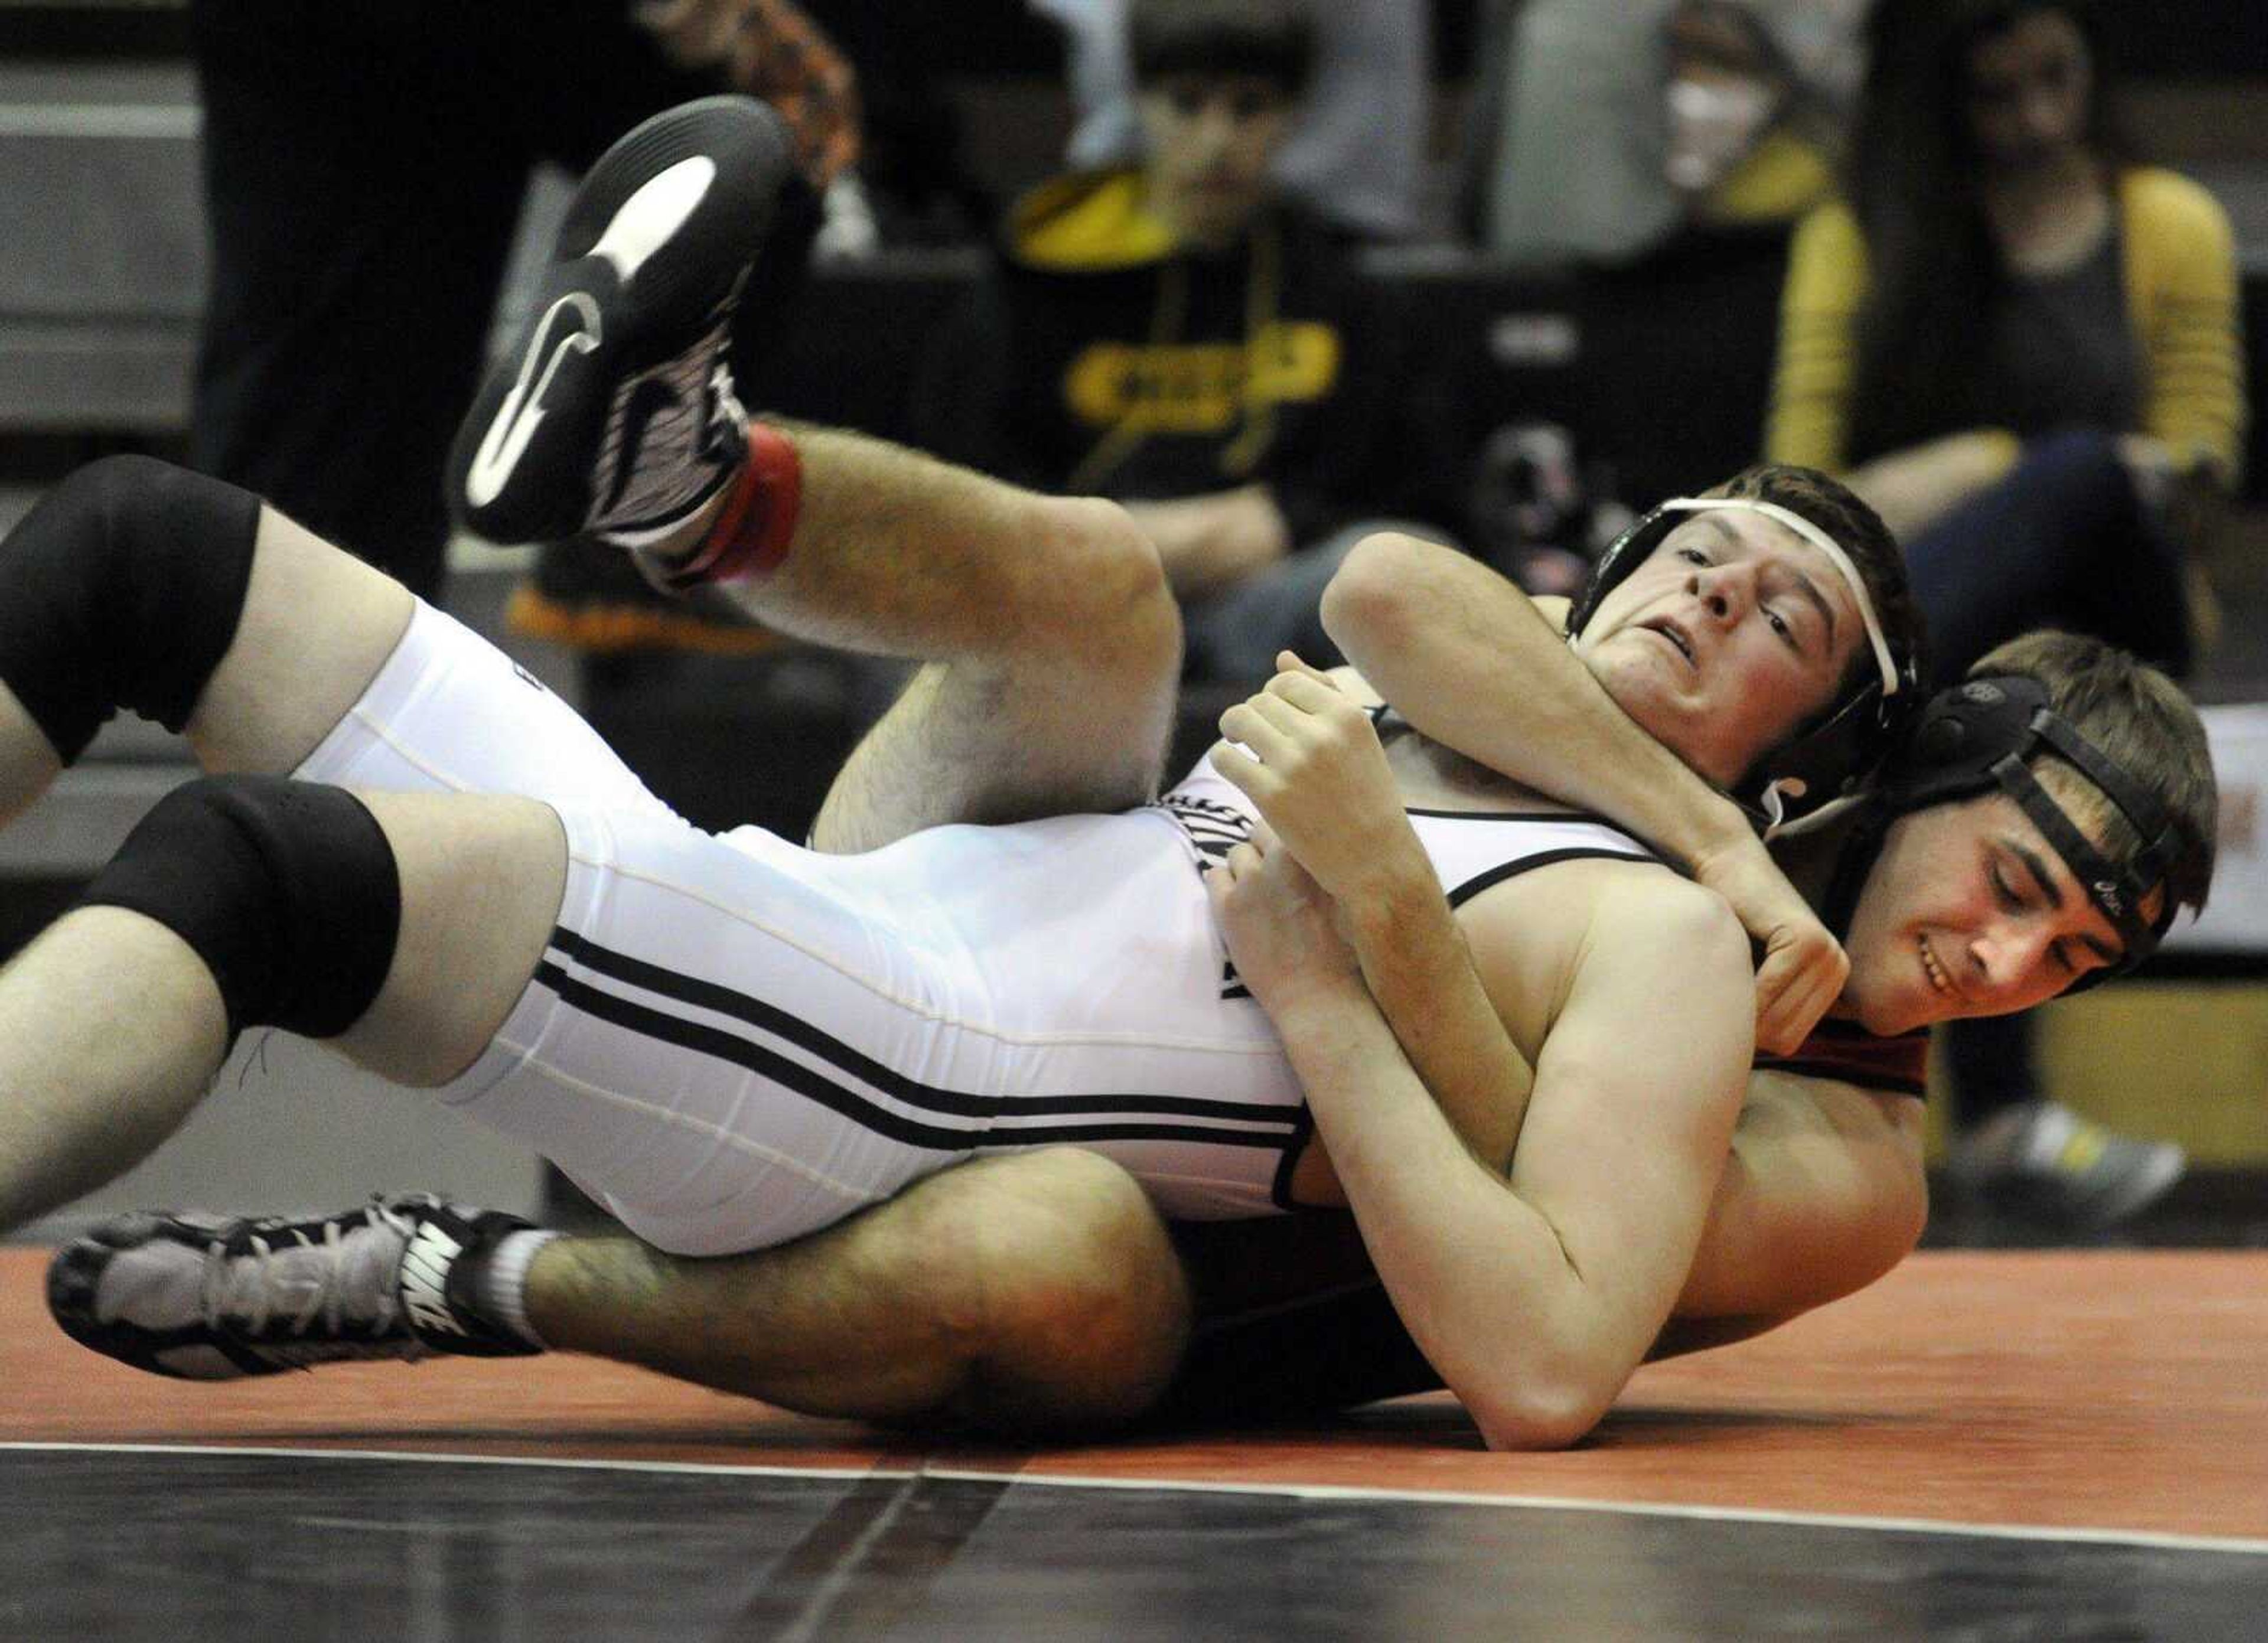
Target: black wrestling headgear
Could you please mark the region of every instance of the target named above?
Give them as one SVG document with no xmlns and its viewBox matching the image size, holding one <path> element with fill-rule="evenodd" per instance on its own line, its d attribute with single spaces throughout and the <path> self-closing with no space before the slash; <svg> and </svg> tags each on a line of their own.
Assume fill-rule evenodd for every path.
<svg viewBox="0 0 2268 1643">
<path fill-rule="evenodd" d="M 1582 632 L 1606 596 L 1659 546 L 1686 514 L 1727 507 L 1757 512 L 1782 525 L 1823 552 L 1841 574 L 1860 613 L 1876 665 L 1852 688 L 1758 760 L 1733 796 L 1762 822 L 1767 836 L 1855 792 L 1895 746 L 1919 699 L 1918 659 L 1910 647 L 1886 636 L 1863 578 L 1848 553 L 1816 524 L 1786 506 L 1756 498 L 1712 497 L 1667 500 L 1635 522 L 1604 551 L 1569 616 L 1570 640 Z"/>
<path fill-rule="evenodd" d="M 2177 910 L 2170 894 L 2154 920 L 2145 920 L 2140 910 L 2149 893 L 2161 886 L 2182 849 L 2171 816 L 2156 798 L 2051 709 L 2047 688 L 2030 676 L 1983 676 L 1940 692 L 1926 704 L 1910 738 L 1884 772 L 1879 791 L 1885 822 L 1919 808 L 1968 799 L 1997 788 L 2016 799 L 2120 936 L 2124 949 L 2117 963 L 2084 977 L 2080 988 L 2131 969 L 2153 954 Z M 2105 794 L 2144 841 L 2131 863 L 2115 866 L 2095 847 L 2036 777 L 2026 760 L 2042 751 L 2061 756 Z"/>
</svg>

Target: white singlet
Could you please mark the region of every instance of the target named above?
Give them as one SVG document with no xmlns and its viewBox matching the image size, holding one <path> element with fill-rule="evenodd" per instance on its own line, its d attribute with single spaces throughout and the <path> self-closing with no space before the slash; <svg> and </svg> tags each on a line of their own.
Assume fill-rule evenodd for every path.
<svg viewBox="0 0 2268 1643">
<path fill-rule="evenodd" d="M 1068 1142 L 1104 1153 L 1134 1173 L 1168 1215 L 1196 1219 L 1274 1213 L 1310 1120 L 1271 1026 L 1230 973 L 1201 875 L 1251 824 L 1244 797 L 1203 764 L 1160 803 L 1125 814 L 932 829 L 865 856 L 821 856 L 751 827 L 713 836 L 669 813 L 566 705 L 454 620 L 422 605 L 407 636 L 363 698 L 297 775 L 353 786 L 517 792 L 546 800 L 563 816 L 571 857 L 567 891 L 547 958 L 486 1053 L 440 1097 L 535 1147 L 647 1241 L 678 1254 L 714 1255 L 760 1248 L 809 1233 L 968 1155 Z M 1523 870 L 1573 857 L 1654 858 L 1621 831 L 1572 815 L 1414 811 L 1411 819 L 1454 903 Z"/>
</svg>

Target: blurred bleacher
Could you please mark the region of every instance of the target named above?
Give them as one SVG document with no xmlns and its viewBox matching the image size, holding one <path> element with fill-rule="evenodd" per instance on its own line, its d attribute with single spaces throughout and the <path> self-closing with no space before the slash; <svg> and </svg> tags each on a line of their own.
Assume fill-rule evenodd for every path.
<svg viewBox="0 0 2268 1643">
<path fill-rule="evenodd" d="M 178 448 L 206 258 L 196 186 L 197 114 L 181 0 L 0 1 L 0 527 L 77 463 L 112 450 Z M 1753 459 L 1771 368 L 1784 242 L 1766 234 L 1696 239 L 1612 275 L 1512 269 L 1446 245 L 1374 253 L 1370 270 L 1421 323 L 1423 364 L 1469 450 L 1505 420 L 1556 420 L 1613 467 L 1624 496 L 1644 499 L 1707 483 Z M 2259 1100 L 2268 1035 L 2268 990 L 2224 991 L 2250 968 L 2205 956 L 2169 968 L 2164 988 L 2209 998 L 2212 1030 L 2191 1011 L 2103 996 L 2060 1007 L 2049 1057 L 2076 1102 L 2139 1130 L 2184 1135 L 2208 1161 L 2268 1161 L 2268 1103 Z M 2268 382 L 2268 7 L 2169 1 L 2115 9 L 2133 77 L 2131 113 L 2143 151 L 2204 181 L 2229 210 L 2239 232 L 2251 381 Z M 664 792 L 720 763 L 766 713 L 773 737 L 792 733 L 814 782 L 836 747 L 849 688 L 824 669 L 773 659 L 753 687 L 713 660 L 579 674 L 565 656 L 513 649 L 586 709 L 632 754 L 676 764 L 654 777 Z M 972 253 L 901 251 L 821 270 L 778 380 L 778 409 L 886 434 L 904 433 L 905 392 L 922 336 L 976 267 Z M 1051 169 L 1069 122 L 1049 33 L 1018 0 L 904 10 L 961 119 L 964 164 L 999 199 Z M 49 799 L 0 838 L 5 924 L 42 917 L 186 767 L 171 739 L 130 722 L 113 729 Z M 2194 686 L 2205 703 L 2268 702 L 2268 421 L 2255 422 L 2244 511 L 2207 570 L 2225 608 L 2222 638 Z M 453 604 L 487 631 L 519 559 L 464 543 L 453 558 Z M 1435 148 L 1447 157 L 1472 35 L 1472 3 L 1438 5 L 1442 105 Z M 2180 1104 L 2183 1066 L 2225 1090 L 2209 1125 Z M 2250 809 L 2243 849 L 2257 856 L 2262 826 Z M 703 792 L 688 812 L 730 803 L 731 795 Z"/>
</svg>

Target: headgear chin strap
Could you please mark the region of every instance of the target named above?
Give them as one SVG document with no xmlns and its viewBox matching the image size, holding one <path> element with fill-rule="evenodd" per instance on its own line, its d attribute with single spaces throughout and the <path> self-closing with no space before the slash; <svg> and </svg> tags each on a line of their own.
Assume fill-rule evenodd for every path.
<svg viewBox="0 0 2268 1643">
<path fill-rule="evenodd" d="M 1674 497 L 1654 508 L 1624 532 L 1603 553 L 1568 620 L 1571 642 L 1584 630 L 1605 597 L 1657 548 L 1684 515 L 1723 508 L 1755 512 L 1777 522 L 1822 552 L 1854 597 L 1873 653 L 1876 669 L 1758 761 L 1734 795 L 1761 824 L 1766 838 L 1787 828 L 1823 818 L 1824 808 L 1853 793 L 1894 745 L 1919 696 L 1918 659 L 1909 652 L 1901 661 L 1885 633 L 1863 577 L 1846 551 L 1818 526 L 1794 511 L 1771 502 L 1745 497 Z"/>
<path fill-rule="evenodd" d="M 2177 910 L 2169 894 L 2154 919 L 2145 919 L 2140 910 L 2150 893 L 2161 886 L 2182 846 L 2165 806 L 2051 709 L 2046 687 L 2027 675 L 1977 678 L 1939 693 L 1928 704 L 1912 736 L 1882 783 L 1881 799 L 1890 817 L 1930 806 L 1965 799 L 1998 788 L 2014 799 L 2051 844 L 2123 941 L 2120 961 L 2084 978 L 2081 988 L 2132 969 L 2153 954 Z M 2110 799 L 2144 842 L 2131 863 L 2116 866 L 2090 842 L 2031 772 L 2027 758 L 2043 750 L 2066 759 Z"/>
</svg>

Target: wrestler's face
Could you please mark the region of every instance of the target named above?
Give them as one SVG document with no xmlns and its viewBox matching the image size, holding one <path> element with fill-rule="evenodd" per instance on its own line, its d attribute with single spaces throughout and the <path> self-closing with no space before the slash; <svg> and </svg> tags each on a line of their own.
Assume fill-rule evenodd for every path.
<svg viewBox="0 0 2268 1643">
<path fill-rule="evenodd" d="M 2093 92 L 2093 63 L 2085 37 L 2071 17 L 2054 9 L 2032 11 L 1978 41 L 1969 51 L 1967 106 L 1970 129 L 1978 151 L 1989 164 L 2014 170 L 2029 169 L 2066 156 L 2085 141 Z"/>
<path fill-rule="evenodd" d="M 1864 885 L 1845 945 L 1852 965 L 1841 999 L 1868 1031 L 1888 1035 L 1948 1019 L 2008 1013 L 2045 1002 L 2089 972 L 2118 961 L 2121 939 L 2047 840 L 2012 798 L 1998 793 L 1911 812 L 1889 828 L 1881 854 Z"/>
<path fill-rule="evenodd" d="M 1704 777 L 1729 788 L 1763 755 L 1836 697 L 1857 649 L 1867 645 L 1862 619 L 1849 586 L 1823 553 L 1770 517 L 1742 509 L 1699 512 L 1683 520 L 1601 602 L 1574 648 L 1626 713 Z"/>
<path fill-rule="evenodd" d="M 1269 169 L 1288 128 L 1293 104 L 1282 88 L 1265 76 L 1171 74 L 1143 86 L 1137 100 L 1146 144 L 1145 177 L 1150 208 L 1183 243 L 1205 250 L 1226 247 L 1244 232 L 1269 195 Z"/>
</svg>

